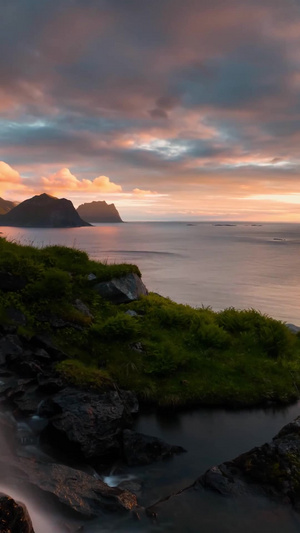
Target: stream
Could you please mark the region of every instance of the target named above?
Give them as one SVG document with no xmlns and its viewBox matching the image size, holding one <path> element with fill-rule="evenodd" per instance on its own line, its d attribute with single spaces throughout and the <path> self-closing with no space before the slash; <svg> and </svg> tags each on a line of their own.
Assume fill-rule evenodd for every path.
<svg viewBox="0 0 300 533">
<path fill-rule="evenodd" d="M 118 464 L 100 476 L 106 483 L 115 486 L 124 481 L 131 484 L 137 491 L 139 503 L 147 507 L 191 485 L 208 467 L 233 458 L 255 446 L 270 440 L 284 425 L 300 414 L 300 401 L 290 406 L 278 409 L 274 407 L 238 410 L 200 408 L 177 413 L 173 412 L 146 412 L 137 418 L 134 430 L 161 438 L 167 442 L 183 446 L 187 452 L 168 460 L 141 467 L 130 467 Z M 6 485 L 2 483 L 0 489 L 25 502 L 28 507 L 36 533 L 64 533 L 68 530 L 66 524 L 70 524 L 73 532 L 83 524 L 85 533 L 124 532 L 142 531 L 147 532 L 182 532 L 197 533 L 201 530 L 206 533 L 226 533 L 243 530 L 243 533 L 250 533 L 254 531 L 296 533 L 300 528 L 300 516 L 289 507 L 281 505 L 262 497 L 226 498 L 202 489 L 186 491 L 179 495 L 171 498 L 158 507 L 158 519 L 154 521 L 144 517 L 141 521 L 135 520 L 129 515 L 105 515 L 90 522 L 76 521 L 52 501 L 34 491 L 23 493 L 16 487 L 11 487 L 8 480 Z M 36 418 L 18 422 L 18 430 L 21 437 L 28 423 L 34 434 L 42 422 Z M 41 454 L 34 438 L 30 441 L 24 441 L 23 454 Z M 5 443 L 1 443 L 1 450 L 5 453 Z"/>
</svg>

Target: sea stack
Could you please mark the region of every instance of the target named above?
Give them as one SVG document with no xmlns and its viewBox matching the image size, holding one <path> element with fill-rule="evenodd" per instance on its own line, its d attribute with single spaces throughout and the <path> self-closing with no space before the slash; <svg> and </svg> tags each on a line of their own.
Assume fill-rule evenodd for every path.
<svg viewBox="0 0 300 533">
<path fill-rule="evenodd" d="M 5 214 L 0 216 L 0 225 L 4 226 L 25 227 L 55 228 L 66 227 L 78 227 L 91 225 L 80 217 L 70 200 L 56 198 L 44 193 L 26 200 L 15 207 Z"/>
<path fill-rule="evenodd" d="M 93 201 L 93 202 L 81 204 L 77 209 L 78 214 L 85 220 L 92 223 L 121 223 L 123 222 L 114 204 L 107 204 L 106 201 Z"/>
</svg>

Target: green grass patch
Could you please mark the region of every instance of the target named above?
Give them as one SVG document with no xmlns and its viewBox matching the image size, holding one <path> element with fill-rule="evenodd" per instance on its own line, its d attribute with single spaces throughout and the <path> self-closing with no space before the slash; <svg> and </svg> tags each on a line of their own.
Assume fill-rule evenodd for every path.
<svg viewBox="0 0 300 533">
<path fill-rule="evenodd" d="M 210 405 L 244 406 L 270 402 L 288 403 L 300 397 L 300 337 L 291 333 L 284 324 L 252 309 L 240 311 L 230 308 L 218 313 L 208 308 L 195 308 L 179 304 L 155 294 L 150 294 L 128 305 L 114 305 L 100 298 L 93 289 L 93 282 L 88 281 L 88 274 L 93 273 L 97 278 L 96 282 L 122 276 L 129 272 L 141 273 L 135 265 L 110 265 L 90 260 L 85 252 L 59 246 L 51 246 L 40 249 L 8 242 L 0 237 L 0 270 L 26 278 L 28 282 L 25 288 L 16 292 L 0 292 L 0 321 L 9 321 L 6 314 L 11 307 L 21 310 L 28 322 L 18 330 L 28 336 L 44 330 L 50 333 L 69 358 L 58 366 L 58 370 L 71 382 L 81 386 L 104 387 L 113 382 L 118 386 L 136 391 L 142 401 L 164 406 L 179 406 L 195 404 Z M 75 307 L 76 299 L 80 299 L 90 310 L 92 318 Z M 125 314 L 128 309 L 137 312 L 136 317 Z M 60 319 L 64 324 L 63 328 L 54 327 Z"/>
</svg>

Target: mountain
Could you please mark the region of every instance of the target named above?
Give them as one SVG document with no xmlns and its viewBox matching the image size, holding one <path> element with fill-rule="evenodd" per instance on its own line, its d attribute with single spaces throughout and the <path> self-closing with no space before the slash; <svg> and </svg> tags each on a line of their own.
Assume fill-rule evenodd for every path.
<svg viewBox="0 0 300 533">
<path fill-rule="evenodd" d="M 90 226 L 90 224 L 81 219 L 70 200 L 64 199 L 59 199 L 51 196 L 44 193 L 33 197 L 24 201 L 12 209 L 6 214 L 0 216 L 0 226 L 35 227 L 48 228 Z"/>
<path fill-rule="evenodd" d="M 108 204 L 104 201 L 93 201 L 93 202 L 81 204 L 77 209 L 77 211 L 81 217 L 89 222 L 104 222 L 112 223 L 123 222 L 114 204 Z"/>
<path fill-rule="evenodd" d="M 5 214 L 7 213 L 17 205 L 15 202 L 10 201 L 0 198 L 0 215 Z"/>
</svg>

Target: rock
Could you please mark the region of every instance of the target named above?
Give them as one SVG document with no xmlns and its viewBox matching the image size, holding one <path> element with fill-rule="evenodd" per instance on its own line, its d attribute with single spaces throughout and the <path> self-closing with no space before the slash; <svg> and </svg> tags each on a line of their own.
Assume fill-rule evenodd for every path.
<svg viewBox="0 0 300 533">
<path fill-rule="evenodd" d="M 93 316 L 89 309 L 80 299 L 76 299 L 74 305 L 74 307 L 84 315 L 90 318 L 93 318 Z"/>
<path fill-rule="evenodd" d="M 132 310 L 128 310 L 124 313 L 127 315 L 133 317 L 137 317 L 138 315 L 138 313 L 136 311 Z"/>
<path fill-rule="evenodd" d="M 2 365 L 6 360 L 7 357 L 12 355 L 21 356 L 23 352 L 23 350 L 21 342 L 18 336 L 10 334 L 5 336 L 0 339 L 0 360 Z"/>
<path fill-rule="evenodd" d="M 1 533 L 34 533 L 32 523 L 26 507 L 23 503 L 17 502 L 12 498 L 4 493 L 0 493 L 0 519 Z"/>
<path fill-rule="evenodd" d="M 137 505 L 137 501 L 136 496 L 125 490 L 115 487 L 110 487 L 100 480 L 86 473 L 70 467 L 55 463 L 51 463 L 25 457 L 10 460 L 10 466 L 11 478 L 23 483 L 32 485 L 39 488 L 43 491 L 51 494 L 63 504 L 67 506 L 73 511 L 87 518 L 92 518 L 100 515 L 103 511 L 118 512 L 125 512 L 134 509 Z M 15 530 L 19 533 L 23 530 Z M 1 463 L 4 458 L 0 458 Z"/>
<path fill-rule="evenodd" d="M 73 227 L 90 226 L 90 224 L 81 219 L 70 200 L 56 198 L 44 193 L 35 196 L 22 202 L 16 206 L 7 213 L 1 216 L 1 225 L 6 226 L 29 227 L 48 227 L 52 228 L 67 227 Z"/>
<path fill-rule="evenodd" d="M 91 273 L 87 275 L 88 282 L 89 281 L 94 281 L 98 278 L 97 277 L 95 274 Z"/>
<path fill-rule="evenodd" d="M 45 414 L 45 408 L 48 409 L 48 414 L 53 413 L 49 423 L 41 435 L 42 442 L 52 445 L 66 451 L 72 449 L 73 455 L 87 459 L 97 459 L 113 455 L 118 456 L 120 449 L 121 432 L 130 422 L 128 401 L 115 391 L 111 391 L 100 394 L 95 392 L 83 392 L 69 387 L 52 397 L 50 406 L 47 402 L 40 408 L 40 414 Z"/>
<path fill-rule="evenodd" d="M 157 438 L 126 429 L 123 432 L 123 449 L 125 460 L 129 466 L 133 466 L 150 464 L 155 461 L 168 458 L 175 454 L 185 452 L 186 450 L 180 446 L 174 446 L 164 442 Z"/>
<path fill-rule="evenodd" d="M 291 423 L 284 426 L 271 442 L 252 449 L 233 460 L 211 468 L 195 482 L 224 494 L 232 494 L 236 495 L 248 493 L 263 493 L 269 496 L 275 497 L 283 502 L 289 502 L 300 511 L 300 494 L 299 490 L 300 482 L 300 416 Z"/>
<path fill-rule="evenodd" d="M 115 304 L 128 303 L 138 299 L 143 295 L 147 295 L 148 292 L 140 277 L 134 273 L 130 273 L 120 278 L 114 278 L 109 281 L 99 283 L 94 286 L 94 290 L 102 297 L 110 301 Z"/>
<path fill-rule="evenodd" d="M 13 307 L 9 307 L 6 311 L 7 317 L 13 322 L 18 325 L 22 325 L 22 326 L 26 325 L 26 318 L 25 316 L 20 310 Z"/>
<path fill-rule="evenodd" d="M 103 223 L 121 223 L 123 222 L 114 204 L 108 204 L 104 201 L 94 201 L 89 203 L 85 203 L 78 206 L 77 211 L 82 218 L 88 222 Z"/>
</svg>

